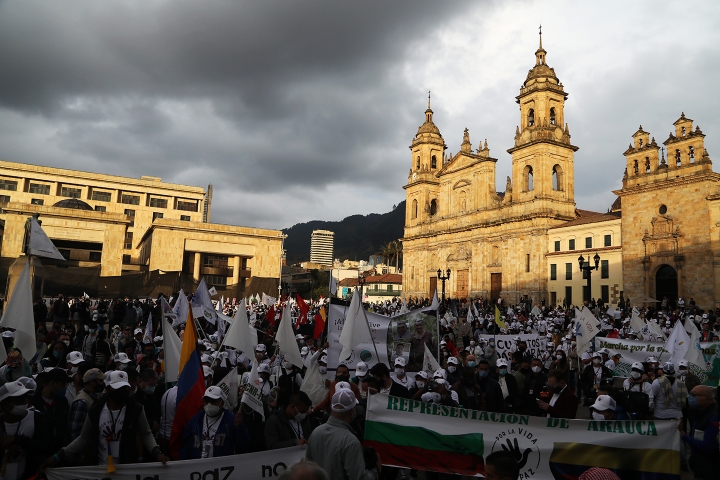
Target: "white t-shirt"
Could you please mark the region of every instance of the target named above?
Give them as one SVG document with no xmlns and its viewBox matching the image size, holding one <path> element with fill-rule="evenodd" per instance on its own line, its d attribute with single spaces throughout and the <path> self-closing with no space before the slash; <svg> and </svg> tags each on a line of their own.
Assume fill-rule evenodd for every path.
<svg viewBox="0 0 720 480">
<path fill-rule="evenodd" d="M 202 437 L 201 458 L 213 458 L 215 437 L 225 412 L 223 411 L 218 417 L 212 418 L 204 415 L 202 427 Z"/>
<path fill-rule="evenodd" d="M 118 410 L 111 411 L 106 404 L 102 409 L 99 420 L 99 434 L 98 463 L 101 465 L 107 465 L 108 461 L 108 447 L 110 448 L 110 452 L 116 460 L 119 456 L 119 444 L 126 410 L 125 406 Z"/>
<path fill-rule="evenodd" d="M 172 425 L 176 409 L 177 393 L 178 389 L 175 385 L 163 394 L 160 405 L 161 409 L 161 416 L 159 433 L 160 437 L 169 440 L 171 435 Z"/>
<path fill-rule="evenodd" d="M 34 414 L 31 410 L 26 415 L 20 422 L 14 423 L 4 423 L 6 436 L 20 435 L 31 438 L 34 434 Z M 23 476 L 26 464 L 26 455 L 25 451 L 21 449 L 20 453 L 16 456 L 8 456 L 5 474 L 0 480 L 15 480 Z"/>
</svg>

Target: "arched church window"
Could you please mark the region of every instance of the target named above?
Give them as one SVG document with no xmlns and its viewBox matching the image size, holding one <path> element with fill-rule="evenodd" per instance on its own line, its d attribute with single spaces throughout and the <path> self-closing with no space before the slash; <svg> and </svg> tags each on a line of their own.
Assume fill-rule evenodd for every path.
<svg viewBox="0 0 720 480">
<path fill-rule="evenodd" d="M 681 136 L 684 137 L 686 136 L 686 129 L 685 127 L 681 127 Z"/>
<path fill-rule="evenodd" d="M 416 219 L 418 216 L 418 202 L 415 198 L 412 202 L 412 206 L 411 215 L 412 219 Z"/>
<path fill-rule="evenodd" d="M 525 169 L 526 186 L 526 190 L 531 192 L 534 188 L 534 179 L 533 170 L 531 166 L 527 166 Z"/>
<path fill-rule="evenodd" d="M 556 116 L 554 107 L 552 108 L 550 108 L 550 123 L 551 125 L 555 125 L 556 123 Z"/>
<path fill-rule="evenodd" d="M 528 126 L 534 126 L 535 120 L 534 109 L 530 109 L 528 113 Z"/>
<path fill-rule="evenodd" d="M 554 165 L 552 172 L 552 189 L 557 191 L 561 190 L 562 174 L 562 168 L 558 165 Z"/>
<path fill-rule="evenodd" d="M 420 168 L 420 157 L 418 156 L 416 160 L 416 169 L 419 170 Z"/>
<path fill-rule="evenodd" d="M 639 166 L 638 161 L 636 158 L 634 161 L 634 173 L 637 174 L 639 173 Z"/>
<path fill-rule="evenodd" d="M 434 154 L 431 158 L 431 167 L 432 169 L 436 169 L 437 167 L 437 160 L 435 155 Z"/>
<path fill-rule="evenodd" d="M 676 149 L 675 154 L 676 166 L 680 166 L 681 164 L 681 153 L 679 149 Z"/>
<path fill-rule="evenodd" d="M 430 203 L 430 215 L 433 216 L 437 213 L 437 201 L 436 199 L 432 199 Z"/>
<path fill-rule="evenodd" d="M 645 169 L 646 173 L 649 172 L 650 172 L 651 168 L 650 161 L 649 157 L 645 157 Z"/>
<path fill-rule="evenodd" d="M 694 163 L 694 148 L 693 146 L 689 146 L 689 158 L 691 163 Z"/>
</svg>

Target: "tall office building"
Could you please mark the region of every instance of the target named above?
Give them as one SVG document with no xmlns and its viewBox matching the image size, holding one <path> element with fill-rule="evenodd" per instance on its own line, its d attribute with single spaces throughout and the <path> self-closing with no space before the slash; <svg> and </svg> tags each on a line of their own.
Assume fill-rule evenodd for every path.
<svg viewBox="0 0 720 480">
<path fill-rule="evenodd" d="M 314 230 L 311 235 L 311 241 L 310 262 L 326 265 L 333 265 L 333 259 L 334 232 L 325 230 Z"/>
</svg>

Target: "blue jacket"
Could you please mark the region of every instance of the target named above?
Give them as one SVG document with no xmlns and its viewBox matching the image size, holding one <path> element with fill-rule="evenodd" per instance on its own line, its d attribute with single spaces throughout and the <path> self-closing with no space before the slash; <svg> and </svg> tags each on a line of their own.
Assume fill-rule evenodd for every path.
<svg viewBox="0 0 720 480">
<path fill-rule="evenodd" d="M 213 457 L 219 457 L 242 453 L 248 450 L 250 443 L 250 436 L 243 422 L 238 428 L 234 426 L 235 415 L 225 408 L 224 414 L 217 429 L 213 446 Z M 179 460 L 196 459 L 202 458 L 202 436 L 205 425 L 205 412 L 202 410 L 189 421 L 184 430 L 179 455 Z"/>
</svg>

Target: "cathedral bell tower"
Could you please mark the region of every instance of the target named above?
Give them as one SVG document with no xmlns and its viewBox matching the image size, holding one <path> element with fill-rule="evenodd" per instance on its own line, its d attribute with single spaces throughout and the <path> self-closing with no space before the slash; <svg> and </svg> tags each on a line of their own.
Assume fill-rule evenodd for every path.
<svg viewBox="0 0 720 480">
<path fill-rule="evenodd" d="M 403 187 L 406 191 L 406 227 L 412 227 L 430 219 L 437 214 L 439 206 L 438 202 L 439 182 L 436 174 L 442 169 L 445 149 L 447 148 L 438 128 L 433 121 L 433 112 L 430 106 L 430 94 L 428 94 L 428 106 L 425 112 L 425 121 L 419 128 L 410 146 L 411 156 L 411 163 L 407 185 Z"/>
<path fill-rule="evenodd" d="M 527 210 L 536 210 L 535 206 L 560 215 L 574 217 L 574 153 L 579 148 L 570 144 L 570 132 L 564 116 L 564 103 L 568 96 L 553 69 L 546 64 L 546 52 L 542 45 L 542 35 L 540 31 L 539 47 L 535 53 L 537 63 L 529 72 L 515 101 L 520 105 L 520 124 L 516 129 L 515 146 L 507 151 L 512 155 L 513 203 L 533 202 L 534 206 Z"/>
</svg>

